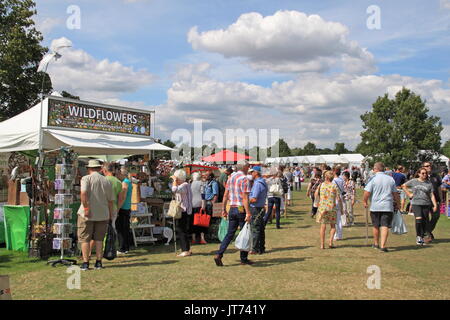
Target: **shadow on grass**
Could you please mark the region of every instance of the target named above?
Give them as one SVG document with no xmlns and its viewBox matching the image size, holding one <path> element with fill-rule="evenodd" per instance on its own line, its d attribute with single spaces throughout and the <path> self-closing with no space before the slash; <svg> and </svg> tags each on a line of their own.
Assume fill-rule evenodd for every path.
<svg viewBox="0 0 450 320">
<path fill-rule="evenodd" d="M 416 245 L 411 245 L 407 246 L 398 246 L 390 248 L 388 248 L 394 252 L 395 251 L 412 250 L 414 251 L 419 250 L 430 248 L 433 246 L 429 245 L 426 245 L 422 246 Z"/>
<path fill-rule="evenodd" d="M 362 237 L 345 237 L 344 241 L 345 240 L 360 240 L 364 239 L 365 241 L 366 237 L 364 236 L 360 236 Z M 369 236 L 369 240 L 372 239 L 373 239 L 371 235 Z"/>
<path fill-rule="evenodd" d="M 301 250 L 303 249 L 312 248 L 312 246 L 296 246 L 292 247 L 277 248 L 273 248 L 270 250 L 266 251 L 266 253 L 269 253 L 283 251 Z"/>
<path fill-rule="evenodd" d="M 300 258 L 279 258 L 263 260 L 258 260 L 250 267 L 257 267 L 255 268 L 261 267 L 265 267 L 278 265 L 287 264 L 291 263 L 302 262 L 308 259 L 313 259 L 310 257 L 304 257 Z M 240 266 L 240 262 L 236 264 L 231 264 L 227 266 Z"/>
<path fill-rule="evenodd" d="M 439 239 L 434 239 L 432 243 L 432 244 L 445 243 L 450 243 L 450 239 L 441 239 L 437 238 Z"/>
<path fill-rule="evenodd" d="M 196 253 L 198 252 L 193 251 L 193 256 L 214 256 L 216 254 L 219 248 L 217 248 L 217 250 L 214 250 L 208 253 L 202 252 Z M 238 252 L 239 252 L 239 250 L 231 248 L 229 248 L 225 251 L 224 255 L 234 254 Z"/>
<path fill-rule="evenodd" d="M 4 265 L 2 264 L 4 264 L 12 261 L 11 260 L 12 255 L 8 254 L 6 255 L 0 255 L 0 267 L 8 267 Z"/>
<path fill-rule="evenodd" d="M 174 260 L 168 260 L 166 261 L 155 262 L 137 263 L 131 263 L 121 264 L 111 265 L 105 266 L 109 269 L 110 268 L 119 268 L 138 267 L 153 266 L 160 265 L 164 265 L 177 263 L 180 261 Z"/>
</svg>

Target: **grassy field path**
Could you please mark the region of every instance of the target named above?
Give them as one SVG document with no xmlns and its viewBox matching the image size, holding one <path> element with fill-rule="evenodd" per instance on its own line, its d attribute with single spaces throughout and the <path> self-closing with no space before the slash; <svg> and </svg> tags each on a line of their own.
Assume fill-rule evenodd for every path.
<svg viewBox="0 0 450 320">
<path fill-rule="evenodd" d="M 442 215 L 435 232 L 436 241 L 421 248 L 415 245 L 414 217 L 404 216 L 409 232 L 405 236 L 390 235 L 388 242 L 391 252 L 383 253 L 365 245 L 365 218 L 361 201 L 355 205 L 356 225 L 350 228 L 344 228 L 344 240 L 337 242 L 338 249 L 319 250 L 319 225 L 309 216 L 310 202 L 303 192 L 294 192 L 294 206 L 288 207 L 288 216 L 281 221 L 282 229 L 276 230 L 274 224 L 268 224 L 266 231 L 267 254 L 251 257 L 256 263 L 252 266 L 240 266 L 239 254 L 232 243 L 224 256 L 224 268 L 215 267 L 213 256 L 218 247 L 218 243 L 193 246 L 193 257 L 176 258 L 172 246 L 159 245 L 139 248 L 126 256 L 104 262 L 105 270 L 81 272 L 81 290 L 69 290 L 65 284 L 69 275 L 64 267 L 51 268 L 43 262 L 28 259 L 25 254 L 13 253 L 0 248 L 0 274 L 10 274 L 13 299 L 282 299 L 450 299 L 450 220 Z M 378 266 L 381 271 L 381 289 L 368 289 L 367 280 L 372 275 L 367 272 L 369 266 Z M 358 189 L 358 200 L 363 192 Z"/>
</svg>

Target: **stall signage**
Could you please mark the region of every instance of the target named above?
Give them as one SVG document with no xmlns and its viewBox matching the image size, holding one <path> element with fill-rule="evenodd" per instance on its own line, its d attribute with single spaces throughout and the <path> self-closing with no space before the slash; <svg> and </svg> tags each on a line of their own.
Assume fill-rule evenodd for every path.
<svg viewBox="0 0 450 320">
<path fill-rule="evenodd" d="M 150 113 L 131 111 L 126 109 L 122 110 L 114 108 L 91 105 L 82 102 L 78 103 L 52 99 L 48 99 L 48 126 L 102 131 L 137 135 L 146 136 L 150 136 Z"/>
</svg>

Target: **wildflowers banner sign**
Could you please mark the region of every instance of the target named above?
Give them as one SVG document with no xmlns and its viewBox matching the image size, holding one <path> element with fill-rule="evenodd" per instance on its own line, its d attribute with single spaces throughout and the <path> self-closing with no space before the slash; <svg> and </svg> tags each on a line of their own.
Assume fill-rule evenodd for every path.
<svg viewBox="0 0 450 320">
<path fill-rule="evenodd" d="M 109 107 L 102 107 L 82 102 L 71 102 L 49 98 L 48 103 L 48 126 L 93 130 L 136 135 L 147 136 L 151 136 L 150 125 L 151 115 L 147 113 Z"/>
</svg>

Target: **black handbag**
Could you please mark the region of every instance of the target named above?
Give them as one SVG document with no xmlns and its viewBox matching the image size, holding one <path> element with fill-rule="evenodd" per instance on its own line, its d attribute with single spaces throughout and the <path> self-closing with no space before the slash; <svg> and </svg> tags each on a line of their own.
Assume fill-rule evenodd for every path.
<svg viewBox="0 0 450 320">
<path fill-rule="evenodd" d="M 111 220 L 108 225 L 105 247 L 103 257 L 108 260 L 112 260 L 116 258 L 117 254 L 116 245 L 116 240 L 117 236 L 112 224 Z"/>
</svg>

